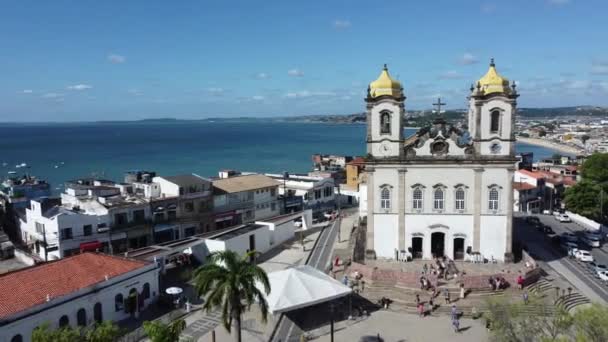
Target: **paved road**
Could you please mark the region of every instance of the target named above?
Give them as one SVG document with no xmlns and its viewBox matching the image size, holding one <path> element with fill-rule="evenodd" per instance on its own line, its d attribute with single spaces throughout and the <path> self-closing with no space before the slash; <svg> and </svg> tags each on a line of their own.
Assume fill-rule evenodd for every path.
<svg viewBox="0 0 608 342">
<path fill-rule="evenodd" d="M 319 236 L 318 241 L 310 255 L 306 264 L 324 272 L 326 271 L 331 261 L 332 252 L 340 226 L 340 219 L 336 219 L 332 224 L 325 228 L 323 230 Z M 269 342 L 284 342 L 299 341 L 299 336 L 303 333 L 293 321 L 286 315 L 282 315 L 279 325 L 273 339 Z"/>
<path fill-rule="evenodd" d="M 584 294 L 594 301 L 608 302 L 608 285 L 600 280 L 590 268 L 587 264 L 567 257 L 565 252 L 551 242 L 548 236 L 524 224 L 523 219 L 518 221 L 517 234 L 520 234 L 520 240 L 527 244 L 530 251 L 538 256 L 550 266 L 567 279 Z M 544 224 L 548 225 L 554 230 L 557 235 L 567 232 L 573 232 L 578 235 L 582 234 L 583 228 L 574 223 L 562 223 L 556 220 L 552 216 L 546 215 L 536 215 Z M 605 247 L 599 248 L 590 248 L 581 243 L 581 248 L 590 250 L 594 257 L 598 263 L 608 264 L 608 254 Z"/>
</svg>

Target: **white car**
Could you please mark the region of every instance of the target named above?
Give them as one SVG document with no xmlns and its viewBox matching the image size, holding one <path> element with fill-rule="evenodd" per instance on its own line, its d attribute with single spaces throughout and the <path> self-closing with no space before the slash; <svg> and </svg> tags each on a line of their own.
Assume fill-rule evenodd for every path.
<svg viewBox="0 0 608 342">
<path fill-rule="evenodd" d="M 571 222 L 571 220 L 568 215 L 564 214 L 559 214 L 561 215 L 556 216 L 556 218 L 559 222 L 566 223 Z"/>
<path fill-rule="evenodd" d="M 575 258 L 581 261 L 586 262 L 593 262 L 594 260 L 593 256 L 589 251 L 583 250 L 579 250 L 575 252 Z"/>
<path fill-rule="evenodd" d="M 599 272 L 598 273 L 598 277 L 599 275 L 600 280 L 607 282 L 608 282 L 608 271 L 601 271 Z"/>
<path fill-rule="evenodd" d="M 302 226 L 302 222 L 301 220 L 298 220 L 294 221 L 294 226 L 298 228 L 301 228 Z"/>
</svg>

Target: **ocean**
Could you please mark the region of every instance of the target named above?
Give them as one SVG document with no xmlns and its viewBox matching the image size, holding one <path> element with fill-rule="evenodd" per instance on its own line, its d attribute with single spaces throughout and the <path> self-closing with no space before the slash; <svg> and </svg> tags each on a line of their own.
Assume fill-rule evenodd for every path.
<svg viewBox="0 0 608 342">
<path fill-rule="evenodd" d="M 94 176 L 121 181 L 125 171 L 132 170 L 156 171 L 159 175 L 171 175 L 183 173 L 194 173 L 204 176 L 215 176 L 220 169 L 229 169 L 258 172 L 279 172 L 288 171 L 292 173 L 307 172 L 312 166 L 311 155 L 316 153 L 346 155 L 365 155 L 365 125 L 356 124 L 292 123 L 268 121 L 236 122 L 175 121 L 171 122 L 161 122 L 92 123 L 0 125 L 0 174 L 3 179 L 9 171 L 26 172 L 48 181 L 56 191 L 60 191 L 63 183 L 67 180 L 82 177 Z M 541 147 L 518 143 L 516 152 L 533 152 L 535 159 L 551 156 L 554 151 Z M 415 129 L 406 129 L 406 135 L 414 133 Z M 25 162 L 29 168 L 15 168 Z"/>
</svg>

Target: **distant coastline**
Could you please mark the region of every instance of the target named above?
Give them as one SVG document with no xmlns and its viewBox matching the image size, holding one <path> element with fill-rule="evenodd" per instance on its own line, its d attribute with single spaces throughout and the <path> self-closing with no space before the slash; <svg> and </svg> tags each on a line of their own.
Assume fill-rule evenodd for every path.
<svg viewBox="0 0 608 342">
<path fill-rule="evenodd" d="M 583 153 L 583 150 L 572 146 L 554 142 L 543 139 L 535 138 L 527 138 L 518 136 L 517 141 L 531 145 L 540 146 L 549 149 L 557 151 L 568 154 L 577 155 Z"/>
</svg>

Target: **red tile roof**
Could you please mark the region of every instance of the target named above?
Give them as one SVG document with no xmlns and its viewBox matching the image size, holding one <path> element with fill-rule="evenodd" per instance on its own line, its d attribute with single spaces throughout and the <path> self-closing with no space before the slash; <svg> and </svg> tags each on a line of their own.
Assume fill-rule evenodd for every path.
<svg viewBox="0 0 608 342">
<path fill-rule="evenodd" d="M 529 171 L 525 169 L 521 169 L 516 171 L 520 173 L 533 178 L 538 179 L 543 179 L 544 177 L 543 175 L 538 172 L 530 171 Z"/>
<path fill-rule="evenodd" d="M 0 275 L 0 319 L 46 302 L 47 294 L 52 299 L 67 295 L 76 291 L 104 281 L 106 275 L 111 278 L 127 273 L 145 266 L 146 262 L 97 253 L 84 253 L 70 257 L 18 270 Z"/>
<path fill-rule="evenodd" d="M 364 165 L 365 163 L 365 159 L 362 157 L 356 157 L 351 161 L 346 164 L 357 165 Z"/>
<path fill-rule="evenodd" d="M 513 182 L 513 189 L 518 191 L 535 189 L 537 187 L 531 184 L 525 183 Z"/>
</svg>

